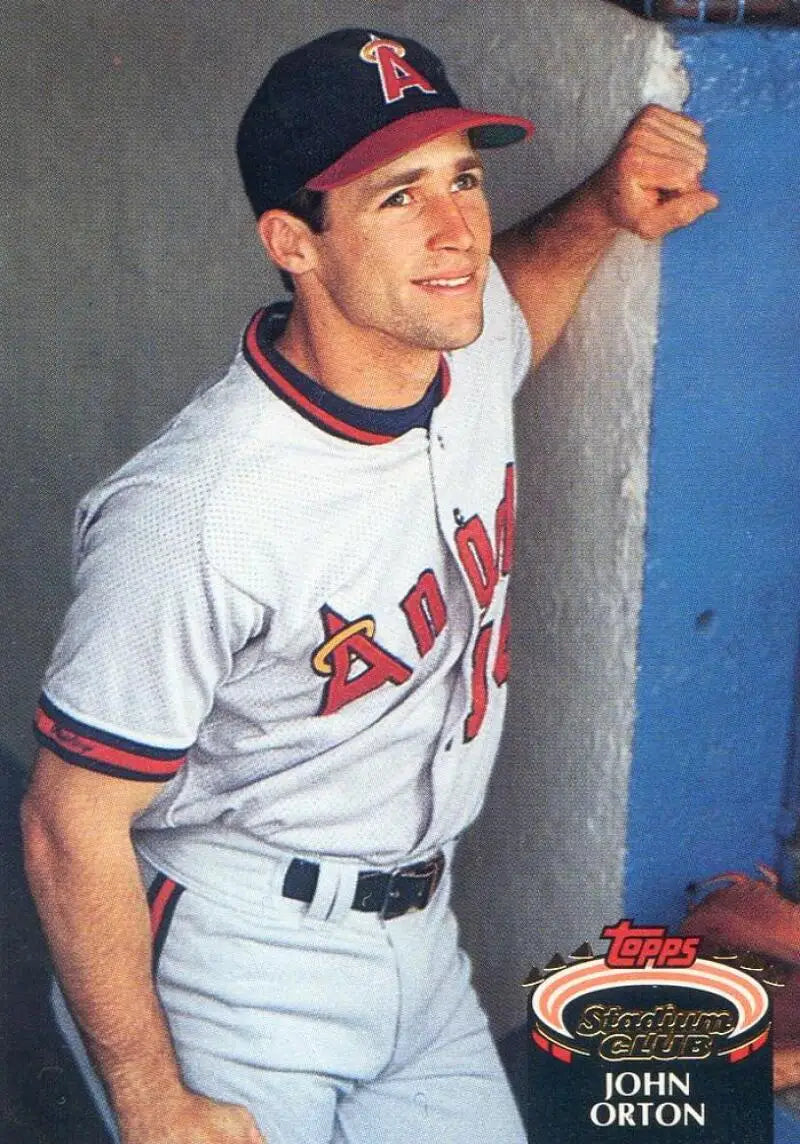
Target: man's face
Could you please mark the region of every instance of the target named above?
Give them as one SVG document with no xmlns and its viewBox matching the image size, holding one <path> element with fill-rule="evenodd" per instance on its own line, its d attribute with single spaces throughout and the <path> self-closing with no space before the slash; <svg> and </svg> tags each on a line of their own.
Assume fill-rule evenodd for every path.
<svg viewBox="0 0 800 1144">
<path fill-rule="evenodd" d="M 484 195 L 482 164 L 464 132 L 444 135 L 411 151 L 346 186 L 328 192 L 325 230 L 315 237 L 319 262 L 313 272 L 332 301 L 337 316 L 361 331 L 371 331 L 405 348 L 446 351 L 468 345 L 480 335 L 483 321 L 483 293 L 487 275 L 491 233 L 489 209 Z"/>
</svg>

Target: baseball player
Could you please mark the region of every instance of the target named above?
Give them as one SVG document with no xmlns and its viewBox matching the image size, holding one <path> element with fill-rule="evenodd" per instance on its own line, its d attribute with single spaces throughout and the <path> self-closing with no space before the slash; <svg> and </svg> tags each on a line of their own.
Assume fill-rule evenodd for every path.
<svg viewBox="0 0 800 1144">
<path fill-rule="evenodd" d="M 58 1014 L 112 1134 L 124 1144 L 426 1144 L 474 1140 L 522 1144 L 524 1133 L 474 992 L 447 901 L 455 841 L 479 811 L 499 738 L 509 669 L 507 592 L 513 553 L 515 490 L 511 400 L 530 367 L 556 340 L 597 260 L 621 227 L 652 237 L 692 220 L 716 204 L 699 182 L 706 155 L 699 125 L 661 108 L 649 108 L 637 119 L 606 166 L 537 227 L 522 224 L 492 241 L 479 149 L 519 142 L 533 130 L 528 120 L 463 108 L 435 56 L 409 38 L 346 28 L 307 45 L 276 62 L 243 116 L 237 141 L 241 172 L 266 252 L 292 284 L 293 296 L 254 315 L 228 374 L 180 413 L 162 435 L 82 501 L 76 523 L 76 594 L 46 676 L 35 724 L 41 748 L 24 811 L 28 871 L 61 982 Z"/>
</svg>

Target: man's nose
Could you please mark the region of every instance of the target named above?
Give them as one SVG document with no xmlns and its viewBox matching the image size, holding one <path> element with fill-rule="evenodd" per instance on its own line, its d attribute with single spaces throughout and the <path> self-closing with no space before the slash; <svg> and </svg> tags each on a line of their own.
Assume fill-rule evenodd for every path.
<svg viewBox="0 0 800 1144">
<path fill-rule="evenodd" d="M 467 251 L 474 244 L 475 236 L 460 206 L 453 197 L 448 195 L 440 198 L 431 204 L 431 231 L 428 243 L 431 249 L 447 248 Z"/>
</svg>

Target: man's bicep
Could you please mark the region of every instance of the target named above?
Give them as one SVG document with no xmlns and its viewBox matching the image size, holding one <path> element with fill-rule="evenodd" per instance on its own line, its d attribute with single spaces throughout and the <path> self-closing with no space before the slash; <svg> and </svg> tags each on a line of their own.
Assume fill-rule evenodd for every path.
<svg viewBox="0 0 800 1144">
<path fill-rule="evenodd" d="M 102 847 L 102 840 L 110 833 L 127 831 L 133 818 L 146 807 L 163 788 L 163 783 L 131 780 L 98 773 L 66 761 L 47 748 L 41 748 L 38 753 L 23 808 L 23 819 L 29 833 L 38 830 L 64 837 L 72 834 L 81 835 L 87 842 Z"/>
</svg>

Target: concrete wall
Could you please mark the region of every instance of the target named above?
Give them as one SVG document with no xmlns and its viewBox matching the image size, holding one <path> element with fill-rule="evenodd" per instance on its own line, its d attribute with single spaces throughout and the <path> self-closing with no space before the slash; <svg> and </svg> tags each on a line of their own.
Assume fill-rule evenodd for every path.
<svg viewBox="0 0 800 1144">
<path fill-rule="evenodd" d="M 634 714 L 637 627 L 640 607 L 650 396 L 659 276 L 659 245 L 621 237 L 593 280 L 567 335 L 520 397 L 517 418 L 520 467 L 518 547 L 512 628 L 513 680 L 506 731 L 489 803 L 479 826 L 462 847 L 464 926 L 469 946 L 481 952 L 476 975 L 499 1032 L 518 1024 L 519 998 L 513 987 L 533 961 L 544 965 L 556 950 L 566 955 L 585 940 L 596 941 L 603 925 L 621 915 L 628 777 Z M 686 92 L 685 77 L 662 29 L 596 4 L 589 18 L 572 22 L 569 9 L 539 28 L 536 42 L 548 85 L 529 107 L 549 128 L 547 161 L 577 182 L 596 166 L 641 105 L 654 99 L 677 108 Z M 485 895 L 500 855 L 502 892 Z"/>
<path fill-rule="evenodd" d="M 506 223 L 552 200 L 599 165 L 640 103 L 657 94 L 674 101 L 681 85 L 660 30 L 598 0 L 506 0 L 501 4 L 367 2 L 194 4 L 185 0 L 128 4 L 91 0 L 69 5 L 45 1 L 7 4 L 0 21 L 5 96 L 2 243 L 4 329 L 0 422 L 9 488 L 2 516 L 2 742 L 24 764 L 31 750 L 27 727 L 42 671 L 66 603 L 70 517 L 79 494 L 154 434 L 203 378 L 225 367 L 246 318 L 278 287 L 254 240 L 252 220 L 234 168 L 233 141 L 238 115 L 273 57 L 337 24 L 366 23 L 421 37 L 442 52 L 464 100 L 529 114 L 539 123 L 534 143 L 491 158 L 497 223 Z M 529 961 L 592 936 L 619 909 L 640 582 L 649 388 L 658 269 L 656 248 L 631 239 L 620 242 L 595 282 L 568 339 L 520 402 L 521 500 L 511 713 L 490 807 L 462 852 L 459 905 L 481 988 L 500 1034 L 522 1022 L 521 976 Z"/>
</svg>

